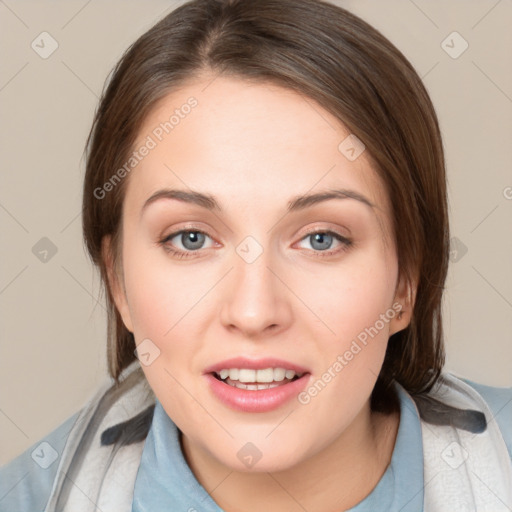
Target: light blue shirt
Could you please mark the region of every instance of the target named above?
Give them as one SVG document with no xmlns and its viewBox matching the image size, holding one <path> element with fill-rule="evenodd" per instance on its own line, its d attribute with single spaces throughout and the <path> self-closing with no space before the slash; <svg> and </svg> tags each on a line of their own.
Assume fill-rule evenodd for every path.
<svg viewBox="0 0 512 512">
<path fill-rule="evenodd" d="M 135 484 L 132 512 L 151 512 L 168 511 L 171 504 L 174 510 L 205 512 L 223 512 L 196 479 L 189 467 L 180 448 L 178 430 L 157 399 L 151 427 L 147 436 Z M 400 423 L 391 461 L 383 476 L 370 494 L 349 512 L 387 511 L 416 512 L 423 510 L 423 453 L 420 420 L 411 398 L 402 389 L 397 388 L 400 404 Z M 0 469 L 0 512 L 42 512 L 49 497 L 65 442 L 78 414 L 76 413 L 48 435 Z M 493 413 L 493 418 L 498 424 L 503 434 L 509 454 L 512 460 L 512 388 L 499 388 L 482 385 L 463 379 L 484 397 Z M 45 470 L 30 456 L 43 440 L 48 442 L 58 454 L 57 459 Z"/>
</svg>

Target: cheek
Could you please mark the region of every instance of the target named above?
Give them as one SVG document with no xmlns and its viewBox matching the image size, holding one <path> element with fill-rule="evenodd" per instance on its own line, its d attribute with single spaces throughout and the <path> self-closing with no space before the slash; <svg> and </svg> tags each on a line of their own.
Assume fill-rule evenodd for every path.
<svg viewBox="0 0 512 512">
<path fill-rule="evenodd" d="M 150 338 L 158 345 L 175 323 L 174 317 L 179 305 L 177 294 L 172 292 L 171 282 L 166 282 L 165 276 L 159 275 L 154 267 L 141 268 L 142 265 L 131 272 L 128 267 L 124 276 L 127 276 L 126 283 L 129 305 L 133 324 L 135 339 L 139 341 L 144 338 Z"/>
<path fill-rule="evenodd" d="M 181 384 L 187 382 L 194 371 L 195 354 L 198 350 L 200 340 L 193 328 L 198 328 L 194 320 L 195 307 L 205 293 L 205 286 L 200 286 L 202 277 L 185 272 L 179 265 L 173 265 L 168 261 L 166 253 L 161 249 L 149 250 L 141 246 L 127 244 L 127 255 L 124 261 L 125 282 L 136 344 L 148 348 L 152 359 L 150 364 L 141 366 L 148 382 L 166 409 L 173 411 L 173 419 L 181 424 L 185 422 L 187 413 L 199 417 L 201 413 Z M 148 345 L 147 339 L 152 341 Z"/>
<path fill-rule="evenodd" d="M 368 251 L 338 267 L 315 276 L 316 286 L 309 286 L 308 304 L 322 322 L 316 328 L 318 344 L 317 348 L 318 358 L 321 363 L 313 380 L 317 384 L 311 395 L 322 392 L 323 399 L 316 402 L 315 408 L 324 409 L 328 413 L 329 404 L 336 403 L 343 397 L 343 411 L 356 410 L 370 394 L 383 363 L 389 336 L 390 319 L 394 317 L 395 312 L 392 308 L 397 268 L 391 254 L 387 253 L 377 246 L 374 251 Z"/>
<path fill-rule="evenodd" d="M 179 329 L 185 318 L 205 293 L 205 283 L 211 282 L 207 276 L 201 275 L 201 271 L 191 274 L 178 265 L 172 263 L 163 248 L 153 248 L 149 250 L 136 244 L 127 245 L 124 269 L 129 306 L 133 324 L 135 337 L 137 341 L 144 338 L 154 339 L 155 343 L 160 344 L 173 337 Z"/>
<path fill-rule="evenodd" d="M 322 323 L 326 334 L 323 339 L 332 340 L 333 345 L 338 345 L 354 338 L 364 329 L 373 325 L 379 320 L 381 314 L 385 314 L 392 306 L 397 270 L 389 259 L 380 251 L 373 254 L 369 253 L 366 257 L 356 258 L 338 266 L 323 270 L 315 275 L 311 280 L 300 277 L 301 289 L 301 294 Z"/>
</svg>

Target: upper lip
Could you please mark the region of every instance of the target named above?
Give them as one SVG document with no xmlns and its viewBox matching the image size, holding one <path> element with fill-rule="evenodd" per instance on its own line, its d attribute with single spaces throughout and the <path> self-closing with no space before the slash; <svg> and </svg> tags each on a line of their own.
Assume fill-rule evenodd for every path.
<svg viewBox="0 0 512 512">
<path fill-rule="evenodd" d="M 229 369 L 233 368 L 244 369 L 250 369 L 283 368 L 286 370 L 293 370 L 298 374 L 309 373 L 309 370 L 301 366 L 291 362 L 276 358 L 269 358 L 271 357 L 256 359 L 251 359 L 244 357 L 234 357 L 214 364 L 208 367 L 204 370 L 204 374 L 209 373 L 219 372 L 223 369 Z"/>
</svg>

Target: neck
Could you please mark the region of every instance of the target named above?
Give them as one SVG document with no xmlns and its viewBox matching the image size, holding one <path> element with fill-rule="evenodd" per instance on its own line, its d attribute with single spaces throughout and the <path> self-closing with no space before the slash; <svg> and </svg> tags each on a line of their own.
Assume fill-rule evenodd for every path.
<svg viewBox="0 0 512 512">
<path fill-rule="evenodd" d="M 348 428 L 323 450 L 294 466 L 285 470 L 273 472 L 236 472 L 225 466 L 204 451 L 192 445 L 186 437 L 182 436 L 182 450 L 189 465 L 198 480 L 221 508 L 227 512 L 241 511 L 250 512 L 261 511 L 263 505 L 267 512 L 281 511 L 320 512 L 345 510 L 354 506 L 370 494 L 384 473 L 391 459 L 399 423 L 399 413 L 385 414 L 372 412 L 368 402 Z"/>
</svg>

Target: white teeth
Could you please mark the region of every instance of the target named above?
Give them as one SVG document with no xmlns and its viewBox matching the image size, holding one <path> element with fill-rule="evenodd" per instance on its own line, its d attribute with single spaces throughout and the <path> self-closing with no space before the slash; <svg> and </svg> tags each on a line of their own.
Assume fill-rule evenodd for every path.
<svg viewBox="0 0 512 512">
<path fill-rule="evenodd" d="M 233 382 L 232 386 L 239 388 L 239 389 L 250 390 L 261 390 L 273 388 L 278 386 L 280 385 L 276 383 L 266 384 L 246 384 L 239 382 Z"/>
<path fill-rule="evenodd" d="M 275 368 L 273 374 L 274 372 L 274 381 L 278 381 L 279 382 L 285 379 L 286 370 L 282 368 Z"/>
<path fill-rule="evenodd" d="M 287 370 L 286 369 L 285 376 L 288 379 L 292 379 L 294 377 L 295 373 L 293 370 Z"/>
<path fill-rule="evenodd" d="M 279 386 L 278 384 L 272 383 L 270 384 L 259 384 L 258 386 L 258 390 L 273 388 Z"/>
<path fill-rule="evenodd" d="M 238 380 L 241 382 L 256 382 L 256 370 L 248 369 L 240 369 L 239 372 Z"/>
<path fill-rule="evenodd" d="M 279 368 L 268 368 L 255 370 L 253 369 L 240 369 L 236 368 L 226 369 L 221 369 L 217 374 L 222 380 L 226 380 L 229 376 L 230 381 L 238 381 L 242 383 L 258 383 L 265 384 L 275 382 L 282 382 L 285 378 L 291 380 L 296 376 L 300 377 L 303 374 L 298 374 L 293 370 L 286 370 L 283 368 L 277 367 Z M 244 389 L 248 389 L 245 386 Z"/>
<path fill-rule="evenodd" d="M 263 383 L 269 383 L 273 382 L 274 378 L 274 371 L 271 367 L 266 369 L 258 369 L 256 373 L 256 382 Z"/>
</svg>

